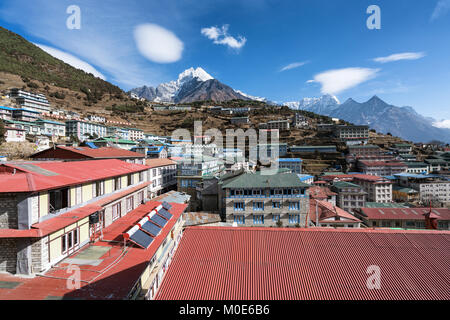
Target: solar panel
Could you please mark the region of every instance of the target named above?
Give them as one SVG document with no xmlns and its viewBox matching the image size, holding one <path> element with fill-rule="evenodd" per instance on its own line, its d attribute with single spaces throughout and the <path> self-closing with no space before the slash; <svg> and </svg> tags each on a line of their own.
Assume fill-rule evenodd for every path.
<svg viewBox="0 0 450 320">
<path fill-rule="evenodd" d="M 133 233 L 130 237 L 130 241 L 131 240 L 140 246 L 146 249 L 148 248 L 153 240 L 153 238 L 141 230 L 137 230 L 137 231 Z"/>
<path fill-rule="evenodd" d="M 167 211 L 171 209 L 172 208 L 172 204 L 171 206 L 168 202 L 163 202 L 162 204 L 163 208 L 167 210 Z"/>
<path fill-rule="evenodd" d="M 156 215 L 152 216 L 150 220 L 155 223 L 159 226 L 164 227 L 166 225 L 167 221 L 168 220 L 166 220 L 160 216 Z"/>
<path fill-rule="evenodd" d="M 167 210 L 163 208 L 164 209 L 159 210 L 158 213 L 159 214 L 168 220 L 170 220 L 171 219 L 173 215 L 167 211 Z"/>
<path fill-rule="evenodd" d="M 160 227 L 154 224 L 149 221 L 144 224 L 143 224 L 141 228 L 147 232 L 151 235 L 155 237 L 156 236 L 160 233 L 161 229 Z"/>
</svg>

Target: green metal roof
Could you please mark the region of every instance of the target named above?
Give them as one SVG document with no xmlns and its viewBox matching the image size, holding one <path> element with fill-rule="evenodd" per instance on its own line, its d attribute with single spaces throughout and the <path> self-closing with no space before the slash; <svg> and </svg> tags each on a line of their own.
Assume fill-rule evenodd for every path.
<svg viewBox="0 0 450 320">
<path fill-rule="evenodd" d="M 337 188 L 337 189 L 348 188 L 357 188 L 362 189 L 362 187 L 353 183 L 342 181 L 337 181 L 333 183 L 333 186 Z"/>
<path fill-rule="evenodd" d="M 119 139 L 108 137 L 101 137 L 103 138 L 98 138 L 93 141 L 96 142 L 100 142 L 104 141 L 109 142 L 120 144 L 128 144 L 137 145 L 138 143 L 134 141 L 123 139 Z"/>
<path fill-rule="evenodd" d="M 222 188 L 277 188 L 292 187 L 309 188 L 310 185 L 301 182 L 296 174 L 290 173 L 277 173 L 265 171 L 263 176 L 262 172 L 250 173 L 246 173 L 239 176 L 229 181 L 224 183 Z M 269 173 L 275 173 L 273 174 L 267 174 Z"/>
<path fill-rule="evenodd" d="M 365 207 L 370 208 L 407 208 L 410 207 L 405 204 L 407 203 L 386 203 L 370 202 L 366 202 L 365 205 Z"/>
<path fill-rule="evenodd" d="M 393 191 L 396 191 L 406 193 L 418 193 L 418 191 L 411 188 L 397 186 L 393 186 Z"/>
</svg>

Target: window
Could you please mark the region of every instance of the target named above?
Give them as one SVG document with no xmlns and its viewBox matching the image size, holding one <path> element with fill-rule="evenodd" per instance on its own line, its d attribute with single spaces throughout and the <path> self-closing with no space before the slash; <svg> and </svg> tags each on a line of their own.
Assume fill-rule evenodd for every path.
<svg viewBox="0 0 450 320">
<path fill-rule="evenodd" d="M 234 218 L 234 222 L 236 222 L 238 224 L 245 224 L 245 216 L 241 215 L 235 215 Z"/>
<path fill-rule="evenodd" d="M 119 177 L 115 178 L 114 179 L 114 190 L 112 191 L 116 191 L 121 189 L 121 178 Z"/>
<path fill-rule="evenodd" d="M 253 202 L 253 210 L 256 211 L 263 211 L 264 209 L 264 203 L 262 202 Z"/>
<path fill-rule="evenodd" d="M 280 220 L 280 215 L 273 215 L 272 220 L 275 222 L 279 222 Z"/>
<path fill-rule="evenodd" d="M 52 191 L 49 192 L 49 196 L 50 212 L 53 212 L 69 207 L 69 188 L 65 188 L 65 189 L 56 190 Z"/>
<path fill-rule="evenodd" d="M 281 202 L 279 201 L 273 201 L 272 203 L 272 207 L 275 209 L 280 209 L 281 207 Z"/>
<path fill-rule="evenodd" d="M 138 203 L 142 203 L 144 199 L 144 191 L 142 191 L 138 193 L 137 196 L 137 201 Z"/>
<path fill-rule="evenodd" d="M 245 209 L 245 203 L 243 202 L 235 202 L 234 205 L 234 210 L 237 211 L 244 211 Z"/>
<path fill-rule="evenodd" d="M 289 210 L 300 210 L 299 202 L 290 202 L 289 205 Z"/>
<path fill-rule="evenodd" d="M 300 215 L 289 215 L 289 223 L 300 223 Z"/>
<path fill-rule="evenodd" d="M 133 195 L 132 197 L 130 197 L 126 199 L 127 209 L 127 213 L 133 210 L 133 199 L 134 201 L 133 197 L 134 199 Z"/>
<path fill-rule="evenodd" d="M 94 193 L 96 197 L 98 197 L 104 195 L 105 189 L 105 182 L 103 181 L 99 181 L 95 183 L 95 193 Z"/>
<path fill-rule="evenodd" d="M 118 203 L 112 207 L 112 220 L 114 221 L 121 217 L 121 203 Z"/>
<path fill-rule="evenodd" d="M 145 181 L 144 180 L 144 172 L 142 171 L 143 172 L 139 172 L 139 182 Z"/>
<path fill-rule="evenodd" d="M 253 223 L 256 224 L 264 224 L 264 216 L 262 215 L 254 215 L 253 218 Z"/>
<path fill-rule="evenodd" d="M 63 254 L 67 253 L 71 250 L 74 249 L 79 243 L 78 230 L 77 228 L 65 234 L 61 237 L 61 253 Z"/>
<path fill-rule="evenodd" d="M 132 174 L 128 174 L 130 175 L 127 175 L 127 186 L 129 186 L 133 184 L 132 179 L 133 181 L 132 176 Z"/>
</svg>

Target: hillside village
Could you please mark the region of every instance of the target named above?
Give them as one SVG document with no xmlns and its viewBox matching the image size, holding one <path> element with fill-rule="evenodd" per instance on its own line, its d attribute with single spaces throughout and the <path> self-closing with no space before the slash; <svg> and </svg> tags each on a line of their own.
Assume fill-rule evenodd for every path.
<svg viewBox="0 0 450 320">
<path fill-rule="evenodd" d="M 335 245 L 356 248 L 359 242 L 369 245 L 374 234 L 388 242 L 400 235 L 411 239 L 406 246 L 438 239 L 450 229 L 450 147 L 437 143 L 415 143 L 387 134 L 378 133 L 365 125 L 356 125 L 337 119 L 254 100 L 200 101 L 180 104 L 151 102 L 120 90 L 96 94 L 94 90 L 63 87 L 44 79 L 34 79 L 2 69 L 0 82 L 0 282 L 9 286 L 0 290 L 0 299 L 173 299 L 190 297 L 179 270 L 189 273 L 202 259 L 192 254 L 198 244 L 195 239 L 214 239 L 212 251 L 219 252 L 230 239 L 228 231 L 239 230 L 233 241 L 244 243 L 251 232 L 264 232 L 264 239 L 280 241 L 273 232 L 281 231 L 282 241 L 291 241 L 286 231 L 298 230 L 306 240 L 313 236 L 311 232 L 327 230 L 337 239 Z M 255 146 L 247 139 L 232 145 L 222 144 L 206 132 L 216 128 L 227 138 L 227 130 L 256 130 L 258 141 Z M 68 268 L 74 265 L 81 267 L 81 288 L 75 289 L 65 286 Z M 418 248 L 412 255 L 423 260 L 423 266 L 433 268 L 437 262 Z M 364 292 L 344 289 L 338 296 L 343 299 L 366 297 Z M 372 253 L 392 262 L 392 256 L 375 246 Z M 317 249 L 327 243 L 325 232 L 317 232 Z M 191 137 L 187 139 L 171 135 L 178 129 L 187 129 Z M 332 251 L 328 259 L 337 265 L 342 258 L 341 253 Z M 436 289 L 432 294 L 434 298 L 449 299 L 448 292 Z M 193 124 L 201 120 L 203 133 L 195 136 Z M 303 290 L 296 287 L 293 298 L 304 299 Z M 201 287 L 192 289 L 202 298 L 215 298 L 219 296 L 204 296 Z M 390 298 L 390 293 L 384 291 L 373 297 L 380 299 Z M 301 286 L 300 282 L 286 281 L 282 286 Z M 407 297 L 421 297 L 421 291 L 409 292 Z M 258 142 L 263 134 L 272 137 L 266 143 Z M 352 254 L 363 257 L 364 253 L 355 249 Z M 416 281 L 420 281 L 418 273 L 410 276 Z M 426 280 L 437 286 L 435 278 Z M 302 259 L 314 259 L 302 253 Z"/>
</svg>

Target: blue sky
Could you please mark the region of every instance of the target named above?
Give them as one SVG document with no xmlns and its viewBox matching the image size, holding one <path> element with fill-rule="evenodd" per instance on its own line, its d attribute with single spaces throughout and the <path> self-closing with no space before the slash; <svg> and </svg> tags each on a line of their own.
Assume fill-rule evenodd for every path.
<svg viewBox="0 0 450 320">
<path fill-rule="evenodd" d="M 34 0 L 31 6 L 29 0 L 3 0 L 0 4 L 0 25 L 17 33 L 34 43 L 45 45 L 48 50 L 62 51 L 81 67 L 96 71 L 98 75 L 126 90 L 143 85 L 154 85 L 175 79 L 180 72 L 191 67 L 201 67 L 220 81 L 246 93 L 279 102 L 294 101 L 327 93 L 335 94 L 342 102 L 351 97 L 358 101 L 365 101 L 375 94 L 389 103 L 399 106 L 412 106 L 420 113 L 441 120 L 450 118 L 450 0 L 388 0 L 302 0 L 284 1 L 267 0 L 161 1 L 141 0 L 127 1 L 53 0 Z M 76 4 L 81 10 L 81 30 L 71 30 L 66 27 L 66 8 Z M 381 10 L 381 30 L 369 30 L 365 24 L 369 16 L 365 10 L 371 5 L 378 5 Z"/>
</svg>

